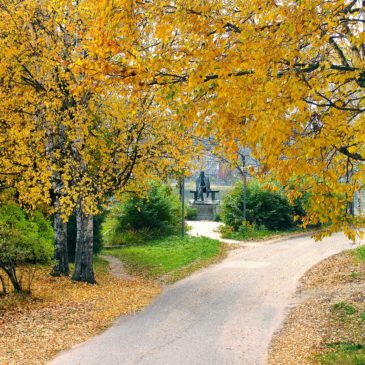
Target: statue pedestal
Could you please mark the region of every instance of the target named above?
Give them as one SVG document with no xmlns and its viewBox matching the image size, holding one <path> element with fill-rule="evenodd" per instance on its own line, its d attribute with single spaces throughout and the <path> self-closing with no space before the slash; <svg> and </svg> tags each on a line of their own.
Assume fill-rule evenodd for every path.
<svg viewBox="0 0 365 365">
<path fill-rule="evenodd" d="M 210 200 L 200 201 L 190 200 L 188 205 L 192 208 L 197 209 L 198 214 L 196 220 L 207 220 L 214 221 L 217 213 L 218 213 L 218 208 L 220 204 L 220 200 Z"/>
</svg>

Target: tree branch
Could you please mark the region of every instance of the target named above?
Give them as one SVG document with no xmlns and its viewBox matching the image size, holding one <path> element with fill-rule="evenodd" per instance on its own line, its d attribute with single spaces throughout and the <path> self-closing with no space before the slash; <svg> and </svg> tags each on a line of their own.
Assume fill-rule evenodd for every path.
<svg viewBox="0 0 365 365">
<path fill-rule="evenodd" d="M 360 161 L 365 161 L 365 157 L 358 153 L 351 153 L 348 149 L 348 147 L 342 147 L 338 148 L 338 151 L 348 157 L 355 160 Z"/>
</svg>

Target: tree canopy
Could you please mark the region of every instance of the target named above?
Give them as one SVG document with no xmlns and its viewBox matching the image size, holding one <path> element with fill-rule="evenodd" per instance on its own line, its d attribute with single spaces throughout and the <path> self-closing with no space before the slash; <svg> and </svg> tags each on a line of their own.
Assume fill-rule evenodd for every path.
<svg viewBox="0 0 365 365">
<path fill-rule="evenodd" d="M 24 1 L 2 1 L 0 26 L 1 84 L 0 88 L 1 142 L 2 156 L 0 166 L 3 186 L 15 186 L 21 201 L 34 206 L 41 202 L 50 206 L 58 196 L 57 208 L 67 217 L 81 198 L 84 209 L 90 213 L 96 213 L 99 203 L 114 192 L 143 186 L 151 176 L 165 176 L 170 171 L 178 171 L 181 161 L 186 160 L 191 150 L 188 138 L 190 131 L 182 126 L 182 119 L 174 110 L 172 101 L 169 109 L 161 105 L 161 96 L 158 91 L 151 87 L 142 86 L 135 74 L 135 68 L 143 65 L 134 60 L 134 47 L 142 53 L 146 40 L 141 22 L 144 16 L 128 2 L 120 1 L 109 2 L 79 1 Z"/>
<path fill-rule="evenodd" d="M 5 0 L 0 3 L 0 126 L 1 156 L 0 167 L 2 186 L 16 186 L 22 201 L 35 204 L 41 200 L 49 206 L 53 194 L 59 194 L 59 207 L 67 216 L 82 196 L 85 211 L 95 213 L 98 202 L 107 195 L 127 188 L 128 183 L 141 181 L 146 175 L 181 170 L 192 150 L 191 136 L 216 137 L 227 155 L 234 155 L 241 146 L 251 148 L 253 158 L 260 161 L 262 173 L 279 180 L 288 190 L 293 199 L 310 190 L 308 223 L 332 223 L 331 230 L 359 225 L 359 220 L 351 216 L 349 206 L 355 193 L 364 186 L 364 85 L 364 4 L 356 0 L 241 1 L 233 0 L 198 1 L 194 0 L 166 1 L 92 0 L 25 0 L 19 1 Z"/>
<path fill-rule="evenodd" d="M 354 193 L 364 186 L 364 85 L 364 4 L 360 1 L 269 1 L 265 2 L 252 0 L 245 2 L 234 1 L 210 2 L 175 2 L 164 15 L 179 19 L 177 33 L 185 36 L 184 40 L 189 46 L 189 52 L 182 46 L 177 48 L 186 51 L 185 69 L 181 69 L 181 62 L 172 62 L 166 72 L 165 83 L 186 79 L 197 117 L 205 122 L 201 124 L 203 134 L 216 136 L 225 148 L 227 154 L 236 153 L 240 146 L 250 147 L 254 158 L 260 161 L 262 173 L 279 180 L 287 188 L 292 198 L 310 191 L 309 209 L 311 213 L 305 223 L 331 223 L 330 231 L 362 224 L 350 214 Z"/>
</svg>

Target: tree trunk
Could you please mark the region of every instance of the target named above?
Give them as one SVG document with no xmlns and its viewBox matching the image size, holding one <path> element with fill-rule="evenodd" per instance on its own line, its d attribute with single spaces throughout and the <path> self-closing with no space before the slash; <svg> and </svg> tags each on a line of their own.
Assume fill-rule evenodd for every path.
<svg viewBox="0 0 365 365">
<path fill-rule="evenodd" d="M 15 292 L 18 293 L 22 292 L 22 288 L 20 283 L 17 277 L 16 272 L 16 268 L 10 264 L 8 265 L 10 266 L 4 266 L 2 265 L 1 267 L 5 272 L 8 276 L 13 287 Z"/>
<path fill-rule="evenodd" d="M 78 281 L 85 282 L 93 284 L 96 283 L 94 276 L 93 267 L 93 215 L 86 215 L 83 211 L 82 203 L 79 203 L 76 209 L 77 236 L 76 239 L 75 262 L 75 268 L 74 273 L 72 277 L 73 280 Z"/>
<path fill-rule="evenodd" d="M 9 278 L 13 286 L 15 292 L 18 293 L 22 292 L 21 284 L 19 282 L 14 269 L 9 271 Z"/>
<path fill-rule="evenodd" d="M 69 276 L 69 266 L 67 244 L 67 223 L 63 221 L 60 213 L 56 212 L 54 216 L 54 221 L 55 243 L 55 250 L 54 257 L 57 262 L 53 269 L 51 274 L 54 276 Z"/>
<path fill-rule="evenodd" d="M 0 274 L 0 281 L 2 285 L 4 295 L 5 294 L 7 293 L 7 290 L 5 282 L 2 276 Z"/>
</svg>

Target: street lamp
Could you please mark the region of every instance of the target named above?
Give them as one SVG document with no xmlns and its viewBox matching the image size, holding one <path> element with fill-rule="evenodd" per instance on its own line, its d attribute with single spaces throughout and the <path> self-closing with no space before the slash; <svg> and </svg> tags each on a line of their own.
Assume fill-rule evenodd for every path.
<svg viewBox="0 0 365 365">
<path fill-rule="evenodd" d="M 238 154 L 242 161 L 242 167 L 238 167 L 238 169 L 243 178 L 243 212 L 242 210 L 243 216 L 243 222 L 245 223 L 247 219 L 247 178 L 250 174 L 249 173 L 249 169 L 251 168 L 256 169 L 254 168 L 258 167 L 258 162 L 254 160 L 251 156 L 251 152 L 250 148 L 245 148 L 241 147 L 238 152 Z"/>
<path fill-rule="evenodd" d="M 243 221 L 246 222 L 246 216 L 247 194 L 247 180 L 248 172 L 244 167 L 243 174 Z"/>
<path fill-rule="evenodd" d="M 185 179 L 183 175 L 181 182 L 181 202 L 182 220 L 182 225 L 181 230 L 182 238 L 186 237 L 185 236 L 185 198 Z"/>
</svg>

